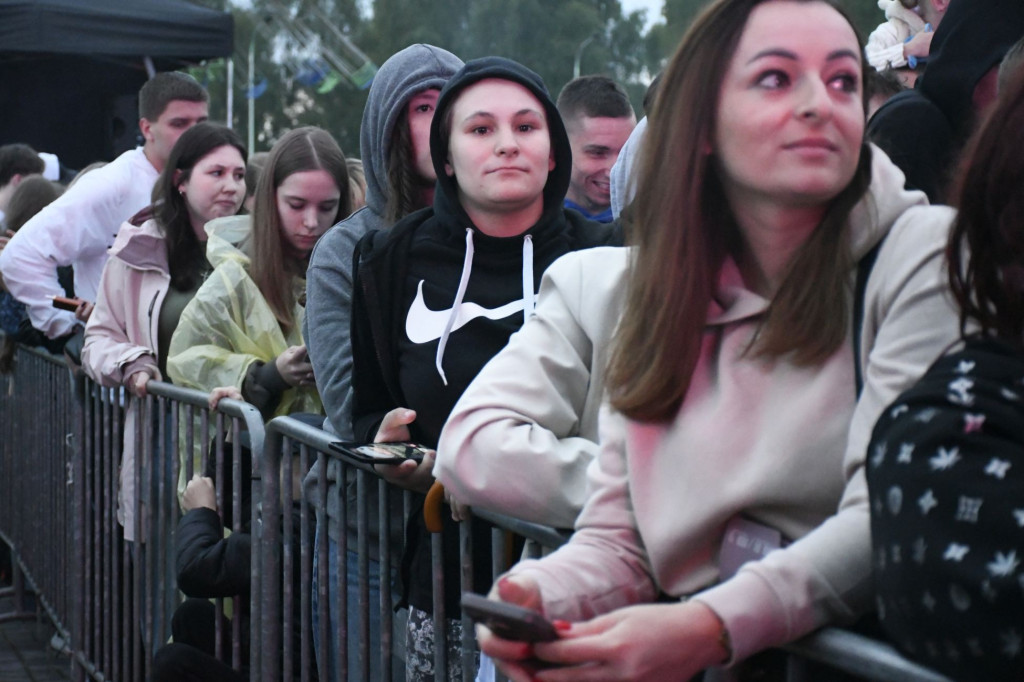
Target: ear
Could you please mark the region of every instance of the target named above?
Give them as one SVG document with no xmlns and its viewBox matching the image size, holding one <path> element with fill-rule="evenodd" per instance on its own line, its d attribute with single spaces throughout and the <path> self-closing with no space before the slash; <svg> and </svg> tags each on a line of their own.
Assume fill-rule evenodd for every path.
<svg viewBox="0 0 1024 682">
<path fill-rule="evenodd" d="M 554 170 L 556 166 L 556 163 L 554 154 L 554 150 L 552 149 L 549 154 L 549 158 L 548 173 Z"/>
<path fill-rule="evenodd" d="M 146 142 L 151 142 L 153 138 L 151 131 L 151 123 L 148 119 L 144 118 L 140 118 L 139 123 L 139 127 L 142 134 Z"/>
<path fill-rule="evenodd" d="M 174 171 L 173 178 L 173 184 L 180 193 L 182 192 L 184 188 L 187 188 L 187 179 L 185 180 L 182 179 L 184 174 L 183 171 L 179 169 Z"/>
<path fill-rule="evenodd" d="M 450 162 L 446 161 L 444 165 L 445 174 L 450 177 L 454 177 L 454 170 Z"/>
</svg>

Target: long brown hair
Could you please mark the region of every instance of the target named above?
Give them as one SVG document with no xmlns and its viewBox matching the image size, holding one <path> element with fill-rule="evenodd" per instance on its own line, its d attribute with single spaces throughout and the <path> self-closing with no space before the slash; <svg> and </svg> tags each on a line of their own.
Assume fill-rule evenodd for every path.
<svg viewBox="0 0 1024 682">
<path fill-rule="evenodd" d="M 961 326 L 964 331 L 970 319 L 979 323 L 983 332 L 1019 345 L 1024 342 L 1024 163 L 1024 69 L 1018 68 L 997 101 L 987 120 L 968 144 L 955 192 L 958 213 L 953 227 L 947 252 L 951 288 L 961 310 Z"/>
<path fill-rule="evenodd" d="M 323 169 L 333 178 L 340 192 L 338 210 L 332 224 L 350 214 L 349 182 L 345 157 L 334 138 L 324 130 L 314 127 L 304 127 L 286 133 L 273 147 L 258 181 L 253 212 L 252 233 L 248 249 L 250 260 L 250 275 L 283 328 L 287 329 L 294 324 L 293 310 L 296 302 L 296 277 L 304 277 L 308 261 L 291 256 L 283 235 L 277 205 L 277 188 L 293 173 Z"/>
<path fill-rule="evenodd" d="M 433 187 L 433 181 L 429 182 L 420 176 L 416 168 L 412 138 L 408 117 L 408 107 L 404 106 L 395 122 L 387 159 L 387 173 L 389 188 L 384 214 L 385 221 L 393 224 L 411 213 L 425 206 L 423 199 L 424 188 Z"/>
<path fill-rule="evenodd" d="M 720 86 L 753 8 L 767 0 L 718 0 L 707 7 L 688 30 L 665 71 L 640 154 L 639 177 L 630 228 L 633 250 L 624 315 L 614 337 L 607 382 L 613 406 L 631 419 L 663 422 L 674 417 L 685 397 L 700 351 L 707 315 L 721 265 L 728 254 L 739 255 L 743 244 L 708 147 L 714 135 Z M 751 352 L 772 359 L 792 353 L 794 363 L 809 365 L 822 362 L 845 341 L 848 322 L 848 281 L 851 267 L 847 231 L 848 215 L 870 183 L 870 152 L 865 143 L 853 181 L 832 202 L 820 226 L 796 254 L 762 324 Z M 831 0 L 795 0 L 799 2 L 824 2 L 846 16 Z"/>
</svg>

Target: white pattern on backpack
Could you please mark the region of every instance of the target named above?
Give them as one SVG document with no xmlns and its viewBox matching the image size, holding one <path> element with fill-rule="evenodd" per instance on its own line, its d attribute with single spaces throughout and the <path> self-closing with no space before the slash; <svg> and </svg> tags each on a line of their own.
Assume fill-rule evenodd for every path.
<svg viewBox="0 0 1024 682">
<path fill-rule="evenodd" d="M 968 392 L 974 387 L 974 381 L 963 377 L 952 382 L 948 386 L 949 393 L 947 396 L 950 402 L 958 405 L 969 406 L 974 403 L 974 396 Z"/>
<path fill-rule="evenodd" d="M 1012 466 L 1011 462 L 993 457 L 983 472 L 989 475 L 1001 479 L 1001 480 L 1005 478 L 1007 472 Z"/>
<path fill-rule="evenodd" d="M 927 515 L 931 510 L 939 504 L 931 489 L 928 489 L 918 500 L 918 505 L 920 506 L 923 515 Z"/>
<path fill-rule="evenodd" d="M 1020 654 L 1022 642 L 1022 637 L 1014 628 L 1008 631 L 1000 633 L 1000 637 L 1003 643 L 1002 650 L 1005 655 L 1010 658 L 1015 658 Z"/>
<path fill-rule="evenodd" d="M 969 546 L 956 543 L 950 543 L 943 556 L 943 559 L 949 561 L 961 562 L 966 554 L 970 551 Z"/>
<path fill-rule="evenodd" d="M 948 470 L 952 468 L 960 459 L 959 450 L 957 447 L 948 448 L 939 447 L 936 455 L 929 459 L 929 463 L 933 471 Z"/>
<path fill-rule="evenodd" d="M 910 443 L 903 443 L 900 447 L 900 451 L 897 457 L 897 463 L 901 463 L 908 464 L 912 463 L 912 456 L 915 446 Z"/>
<path fill-rule="evenodd" d="M 984 502 L 983 498 L 974 498 L 966 496 L 960 496 L 958 499 L 958 505 L 955 520 L 975 524 L 978 522 L 978 517 L 982 506 Z"/>
<path fill-rule="evenodd" d="M 1005 554 L 997 551 L 993 560 L 987 564 L 988 571 L 995 577 L 1007 577 L 1013 574 L 1020 562 L 1017 558 L 1015 550 L 1011 550 Z"/>
</svg>

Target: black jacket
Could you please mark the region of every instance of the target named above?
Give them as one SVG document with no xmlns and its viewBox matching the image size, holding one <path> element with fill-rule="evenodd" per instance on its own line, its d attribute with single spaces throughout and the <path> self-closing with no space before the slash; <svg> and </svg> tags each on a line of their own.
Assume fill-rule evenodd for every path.
<svg viewBox="0 0 1024 682">
<path fill-rule="evenodd" d="M 906 188 L 924 190 L 932 203 L 948 202 L 947 191 L 964 143 L 974 130 L 976 119 L 973 102 L 974 90 L 980 79 L 992 68 L 998 66 L 1006 52 L 1024 33 L 1024 4 L 1018 0 L 972 0 L 968 2 L 953 2 L 936 31 L 931 45 L 928 63 L 914 90 L 898 94 L 881 106 L 868 123 L 868 134 L 906 174 Z"/>
<path fill-rule="evenodd" d="M 176 540 L 177 550 L 176 568 L 179 588 L 189 597 L 212 598 L 239 595 L 248 596 L 250 591 L 251 542 L 249 533 L 240 532 L 224 537 L 220 519 L 216 511 L 203 507 L 189 510 L 179 521 Z"/>
</svg>

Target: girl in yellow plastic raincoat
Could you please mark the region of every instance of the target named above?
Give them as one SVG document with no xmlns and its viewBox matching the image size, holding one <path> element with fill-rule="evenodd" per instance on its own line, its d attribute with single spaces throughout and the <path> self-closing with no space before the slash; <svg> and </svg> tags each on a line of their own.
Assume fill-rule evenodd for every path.
<svg viewBox="0 0 1024 682">
<path fill-rule="evenodd" d="M 273 147 L 258 185 L 253 216 L 219 220 L 207 225 L 208 238 L 207 257 L 214 270 L 183 312 L 169 347 L 167 371 L 176 384 L 207 391 L 230 385 L 240 390 L 243 399 L 259 408 L 265 419 L 298 412 L 322 413 L 322 406 L 301 334 L 305 295 L 305 274 L 310 252 L 321 235 L 333 224 L 349 214 L 348 178 L 344 154 L 330 135 L 319 128 L 306 127 L 288 133 Z"/>
<path fill-rule="evenodd" d="M 257 188 L 253 218 L 215 221 L 208 225 L 207 258 L 215 268 L 182 315 L 169 349 L 168 372 L 177 384 L 209 391 L 218 386 L 234 386 L 240 389 L 244 399 L 259 407 L 266 417 L 302 411 L 322 411 L 301 337 L 306 271 L 309 254 L 321 234 L 349 212 L 348 179 L 344 155 L 329 133 L 315 128 L 301 128 L 286 135 L 273 148 Z"/>
</svg>

